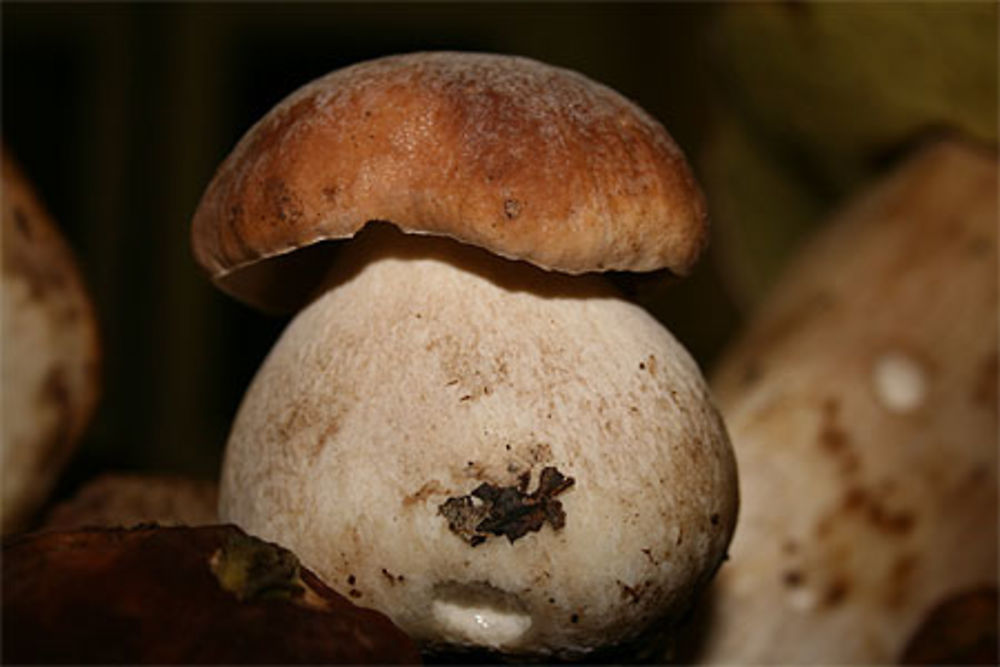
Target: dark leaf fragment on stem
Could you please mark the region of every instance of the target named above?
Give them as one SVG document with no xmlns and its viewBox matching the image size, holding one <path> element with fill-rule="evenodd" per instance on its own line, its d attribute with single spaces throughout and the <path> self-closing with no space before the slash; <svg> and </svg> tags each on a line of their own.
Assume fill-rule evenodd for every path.
<svg viewBox="0 0 1000 667">
<path fill-rule="evenodd" d="M 541 470 L 537 488 L 529 494 L 527 490 L 531 473 L 525 472 L 519 477 L 517 484 L 503 487 L 487 483 L 481 484 L 468 495 L 450 498 L 439 506 L 439 513 L 448 520 L 449 529 L 473 547 L 485 541 L 490 535 L 507 537 L 511 543 L 530 532 L 541 530 L 547 521 L 556 531 L 564 527 L 566 517 L 561 502 L 555 498 L 574 484 L 575 480 L 562 474 L 555 467 L 549 466 Z"/>
</svg>

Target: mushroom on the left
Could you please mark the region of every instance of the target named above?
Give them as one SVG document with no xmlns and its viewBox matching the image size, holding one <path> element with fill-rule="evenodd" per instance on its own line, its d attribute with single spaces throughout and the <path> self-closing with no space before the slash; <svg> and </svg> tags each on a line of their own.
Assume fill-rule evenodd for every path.
<svg viewBox="0 0 1000 667">
<path fill-rule="evenodd" d="M 0 415 L 0 449 L 2 453 L 2 532 L 6 534 L 25 528 L 46 500 L 92 415 L 99 395 L 100 346 L 96 315 L 73 252 L 24 174 L 4 146 L 2 153 L 2 282 L 2 411 Z"/>
</svg>

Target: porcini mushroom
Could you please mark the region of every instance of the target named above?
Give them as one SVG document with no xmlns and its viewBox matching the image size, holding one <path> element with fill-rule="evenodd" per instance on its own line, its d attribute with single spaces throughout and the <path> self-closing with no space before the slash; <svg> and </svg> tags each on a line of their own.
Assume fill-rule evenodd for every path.
<svg viewBox="0 0 1000 667">
<path fill-rule="evenodd" d="M 194 253 L 218 285 L 245 301 L 271 308 L 310 301 L 292 321 L 262 366 L 242 402 L 227 445 L 220 487 L 220 517 L 260 536 L 289 546 L 333 587 L 386 614 L 426 647 L 470 646 L 520 655 L 577 657 L 656 628 L 669 629 L 723 560 L 737 510 L 736 475 L 726 433 L 695 363 L 660 323 L 621 297 L 597 272 L 689 269 L 706 241 L 703 199 L 679 149 L 658 122 L 616 93 L 576 73 L 517 57 L 452 53 L 422 53 L 381 59 L 340 70 L 303 87 L 273 109 L 243 137 L 208 187 L 193 220 Z M 319 240 L 351 238 L 332 257 Z M 328 272 L 317 290 L 318 269 Z"/>
<path fill-rule="evenodd" d="M 89 527 L 128 527 L 144 523 L 154 523 L 165 526 L 176 525 L 198 526 L 217 523 L 217 507 L 218 501 L 217 484 L 212 481 L 166 475 L 123 473 L 105 473 L 88 482 L 71 498 L 58 504 L 48 512 L 42 527 L 63 529 Z"/>
<path fill-rule="evenodd" d="M 71 249 L 21 171 L 4 147 L 2 158 L 3 211 L 2 248 L 2 401 L 0 441 L 2 452 L 2 529 L 5 534 L 25 527 L 44 503 L 91 416 L 97 400 L 99 351 L 96 317 Z"/>
<path fill-rule="evenodd" d="M 742 513 L 729 564 L 713 584 L 700 661 L 708 663 L 836 664 L 897 662 L 926 617 L 948 602 L 997 585 L 997 256 L 998 172 L 995 152 L 953 140 L 926 146 L 895 171 L 849 204 L 801 251 L 747 331 L 726 355 L 712 381 L 731 432 L 741 475 Z M 941 663 L 957 662 L 969 647 L 945 645 L 948 632 L 928 631 L 941 639 L 933 652 Z M 979 616 L 979 628 L 991 628 L 995 650 L 997 618 Z"/>
</svg>

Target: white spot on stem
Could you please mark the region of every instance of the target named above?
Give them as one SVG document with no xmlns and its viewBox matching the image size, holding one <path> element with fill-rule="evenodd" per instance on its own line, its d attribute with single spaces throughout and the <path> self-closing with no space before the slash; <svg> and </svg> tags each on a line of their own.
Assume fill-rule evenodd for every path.
<svg viewBox="0 0 1000 667">
<path fill-rule="evenodd" d="M 498 648 L 512 645 L 526 633 L 532 624 L 531 616 L 524 611 L 516 597 L 484 583 L 474 584 L 460 584 L 450 583 L 436 587 L 436 597 L 432 606 L 433 617 L 446 636 L 450 636 L 460 641 Z"/>
<path fill-rule="evenodd" d="M 819 600 L 817 593 L 810 588 L 803 586 L 790 591 L 787 599 L 790 606 L 794 609 L 800 611 L 808 611 L 816 608 Z"/>
<path fill-rule="evenodd" d="M 919 363 L 911 357 L 897 351 L 884 353 L 876 362 L 871 373 L 876 395 L 883 406 L 891 412 L 904 413 L 912 412 L 922 405 L 926 397 L 928 387 L 926 373 Z"/>
</svg>

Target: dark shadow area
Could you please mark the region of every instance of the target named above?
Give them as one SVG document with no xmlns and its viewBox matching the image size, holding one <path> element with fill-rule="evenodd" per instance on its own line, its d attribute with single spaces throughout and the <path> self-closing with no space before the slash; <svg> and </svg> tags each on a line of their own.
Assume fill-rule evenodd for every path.
<svg viewBox="0 0 1000 667">
<path fill-rule="evenodd" d="M 351 239 L 320 242 L 302 249 L 256 262 L 226 275 L 218 282 L 227 292 L 252 304 L 280 304 L 279 312 L 296 312 L 322 293 L 353 278 L 370 262 L 391 258 L 410 260 L 427 259 L 443 262 L 484 279 L 509 292 L 528 292 L 543 298 L 595 298 L 620 296 L 600 274 L 571 275 L 541 269 L 526 262 L 502 258 L 485 249 L 444 237 L 404 233 L 391 223 L 372 221 Z"/>
</svg>

